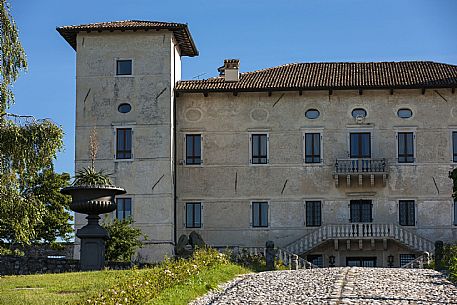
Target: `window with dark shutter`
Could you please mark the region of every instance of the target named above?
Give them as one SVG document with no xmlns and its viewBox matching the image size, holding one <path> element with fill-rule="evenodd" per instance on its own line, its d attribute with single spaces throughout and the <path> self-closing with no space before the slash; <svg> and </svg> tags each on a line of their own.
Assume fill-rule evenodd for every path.
<svg viewBox="0 0 457 305">
<path fill-rule="evenodd" d="M 116 201 L 117 202 L 116 217 L 117 219 L 122 220 L 126 219 L 132 216 L 132 199 L 130 198 L 117 198 Z"/>
<path fill-rule="evenodd" d="M 186 164 L 189 165 L 199 165 L 202 163 L 201 160 L 201 135 L 199 134 L 189 134 L 187 135 L 186 136 Z"/>
<path fill-rule="evenodd" d="M 364 132 L 362 133 L 350 133 L 350 157 L 353 158 L 371 158 L 371 134 L 368 132 Z"/>
<path fill-rule="evenodd" d="M 372 204 L 371 200 L 351 200 L 350 203 L 350 222 L 356 223 L 360 222 L 364 223 L 371 222 L 373 221 L 372 216 Z"/>
<path fill-rule="evenodd" d="M 132 75 L 132 60 L 117 60 L 116 63 L 116 75 Z"/>
<path fill-rule="evenodd" d="M 255 227 L 268 227 L 268 202 L 252 202 L 252 226 Z"/>
<path fill-rule="evenodd" d="M 132 129 L 130 128 L 119 128 L 117 129 L 116 130 L 116 159 L 131 159 L 132 157 Z"/>
<path fill-rule="evenodd" d="M 251 160 L 252 164 L 267 164 L 268 162 L 268 135 L 266 134 L 252 134 L 251 137 Z"/>
<path fill-rule="evenodd" d="M 412 132 L 400 132 L 397 134 L 398 140 L 398 162 L 401 163 L 414 163 L 414 133 Z"/>
<path fill-rule="evenodd" d="M 321 226 L 321 201 L 306 201 L 306 226 L 308 227 Z"/>
<path fill-rule="evenodd" d="M 192 202 L 190 203 L 186 203 L 186 227 L 189 228 L 201 228 L 201 203 Z"/>
<path fill-rule="evenodd" d="M 400 225 L 405 226 L 414 226 L 415 224 L 415 202 L 412 200 L 400 200 L 399 203 L 399 221 Z"/>
<path fill-rule="evenodd" d="M 457 132 L 455 131 L 453 132 L 452 133 L 452 137 L 453 153 L 453 162 L 457 162 Z"/>
<path fill-rule="evenodd" d="M 454 216 L 454 225 L 456 225 L 457 227 L 457 200 L 454 200 L 454 214 L 453 212 Z"/>
<path fill-rule="evenodd" d="M 305 133 L 305 163 L 320 163 L 321 161 L 321 142 L 320 144 L 321 137 L 320 133 Z"/>
</svg>

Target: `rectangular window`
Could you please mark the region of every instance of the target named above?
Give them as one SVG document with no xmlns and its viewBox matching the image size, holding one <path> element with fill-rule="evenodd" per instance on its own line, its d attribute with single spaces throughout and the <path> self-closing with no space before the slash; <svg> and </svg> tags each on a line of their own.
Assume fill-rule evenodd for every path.
<svg viewBox="0 0 457 305">
<path fill-rule="evenodd" d="M 131 159 L 132 157 L 132 129 L 130 128 L 119 128 L 117 129 L 116 130 L 116 159 Z"/>
<path fill-rule="evenodd" d="M 398 138 L 398 162 L 401 163 L 414 163 L 414 133 L 412 132 L 398 132 L 397 136 Z"/>
<path fill-rule="evenodd" d="M 453 131 L 455 132 L 452 132 L 452 136 L 453 152 L 453 162 L 457 162 L 457 131 Z"/>
<path fill-rule="evenodd" d="M 197 203 L 186 203 L 186 228 L 201 228 L 201 203 L 199 202 Z"/>
<path fill-rule="evenodd" d="M 400 200 L 399 203 L 399 221 L 400 225 L 405 226 L 414 226 L 415 224 L 415 204 L 414 200 Z"/>
<path fill-rule="evenodd" d="M 454 210 L 453 208 L 454 214 L 453 212 L 454 216 L 454 225 L 456 225 L 457 227 L 457 200 L 454 200 Z"/>
<path fill-rule="evenodd" d="M 350 158 L 371 158 L 371 134 L 368 132 L 362 132 L 358 133 L 350 133 Z"/>
<path fill-rule="evenodd" d="M 251 163 L 254 164 L 267 164 L 268 162 L 268 135 L 266 134 L 252 134 L 251 137 Z"/>
<path fill-rule="evenodd" d="M 413 254 L 400 254 L 400 267 L 405 265 L 409 263 L 415 259 L 415 255 Z"/>
<path fill-rule="evenodd" d="M 317 267 L 323 268 L 323 256 L 321 255 L 307 255 L 306 260 L 314 265 L 319 266 Z"/>
<path fill-rule="evenodd" d="M 117 60 L 116 63 L 116 75 L 132 75 L 132 60 Z"/>
<path fill-rule="evenodd" d="M 117 219 L 122 220 L 129 218 L 132 214 L 132 202 L 131 198 L 117 198 L 116 200 L 117 204 L 116 217 Z"/>
<path fill-rule="evenodd" d="M 372 205 L 371 200 L 351 200 L 350 203 L 350 222 L 357 223 L 361 222 L 364 223 L 372 222 L 373 221 L 372 216 Z"/>
<path fill-rule="evenodd" d="M 201 135 L 199 134 L 189 134 L 187 135 L 186 136 L 186 164 L 189 165 L 199 165 L 202 163 L 201 154 Z"/>
<path fill-rule="evenodd" d="M 306 201 L 306 226 L 308 227 L 321 226 L 321 201 Z"/>
<path fill-rule="evenodd" d="M 255 227 L 268 227 L 268 202 L 252 202 L 252 226 Z"/>
<path fill-rule="evenodd" d="M 321 163 L 321 137 L 320 133 L 305 133 L 305 163 Z"/>
</svg>

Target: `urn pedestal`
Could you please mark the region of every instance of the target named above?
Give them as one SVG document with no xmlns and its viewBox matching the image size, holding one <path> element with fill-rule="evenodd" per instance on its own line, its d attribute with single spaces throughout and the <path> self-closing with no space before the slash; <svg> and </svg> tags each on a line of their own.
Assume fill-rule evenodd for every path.
<svg viewBox="0 0 457 305">
<path fill-rule="evenodd" d="M 116 195 L 124 194 L 127 192 L 122 188 L 107 186 L 103 187 L 83 186 L 74 186 L 61 189 L 61 193 L 72 196 L 72 202 L 69 209 L 79 213 L 87 214 L 88 224 L 77 231 L 76 236 L 81 239 L 80 260 L 81 270 L 85 271 L 96 270 L 100 270 L 104 268 L 105 242 L 109 237 L 108 233 L 104 228 L 99 225 L 99 214 L 109 213 L 117 209 L 117 205 L 114 199 Z"/>
</svg>

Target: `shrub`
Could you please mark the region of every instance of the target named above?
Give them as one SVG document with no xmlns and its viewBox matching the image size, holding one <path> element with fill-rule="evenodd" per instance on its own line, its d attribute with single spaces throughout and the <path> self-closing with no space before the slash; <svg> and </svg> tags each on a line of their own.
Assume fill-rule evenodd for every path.
<svg viewBox="0 0 457 305">
<path fill-rule="evenodd" d="M 443 260 L 442 262 L 445 269 L 449 271 L 449 276 L 452 281 L 457 283 L 457 244 L 451 245 L 453 244 L 445 244 L 443 248 Z"/>
<path fill-rule="evenodd" d="M 244 248 L 238 255 L 234 255 L 230 250 L 225 250 L 232 255 L 230 255 L 233 262 L 251 270 L 258 272 L 266 271 L 266 260 L 263 253 L 259 253 L 255 254 L 254 253 L 250 253 Z M 275 270 L 288 270 L 289 268 L 280 260 L 275 260 Z"/>
<path fill-rule="evenodd" d="M 108 305 L 121 304 L 125 305 L 132 304 L 142 304 L 153 299 L 161 292 L 167 288 L 183 283 L 191 277 L 211 268 L 222 265 L 229 264 L 229 261 L 226 256 L 213 249 L 200 249 L 194 252 L 193 256 L 189 259 L 167 259 L 159 265 L 146 271 L 139 272 L 138 270 L 134 270 L 134 275 L 123 282 L 92 298 L 86 300 L 83 304 L 101 304 Z"/>
<path fill-rule="evenodd" d="M 142 247 L 142 242 L 138 239 L 141 237 L 146 238 L 146 236 L 142 234 L 141 230 L 130 226 L 133 222 L 131 218 L 121 220 L 115 219 L 110 223 L 102 225 L 108 231 L 110 238 L 106 242 L 105 247 L 105 259 L 109 261 L 115 261 L 130 262 L 132 257 L 136 251 L 138 249 Z"/>
</svg>

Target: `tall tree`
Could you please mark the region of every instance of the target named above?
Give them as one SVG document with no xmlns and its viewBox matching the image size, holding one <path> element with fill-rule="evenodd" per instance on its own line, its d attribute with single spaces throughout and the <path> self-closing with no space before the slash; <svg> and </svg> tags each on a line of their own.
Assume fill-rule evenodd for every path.
<svg viewBox="0 0 457 305">
<path fill-rule="evenodd" d="M 66 237 L 70 231 L 68 221 L 72 218 L 68 212 L 68 198 L 57 194 L 61 187 L 68 185 L 70 179 L 68 174 L 55 174 L 53 168 L 53 162 L 57 153 L 63 146 L 63 132 L 61 128 L 49 120 L 37 120 L 33 117 L 10 114 L 6 112 L 15 100 L 11 87 L 18 77 L 20 72 L 26 69 L 27 65 L 25 53 L 18 36 L 18 32 L 10 11 L 9 4 L 4 0 L 0 0 L 0 148 L 0 243 L 17 244 L 28 244 L 35 241 L 54 241 L 56 237 Z"/>
</svg>

